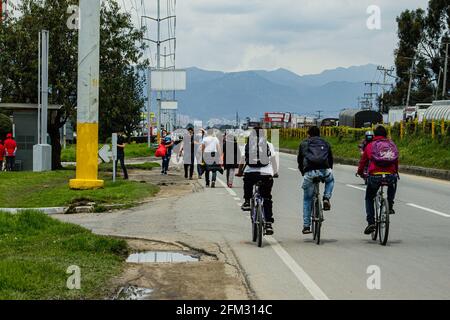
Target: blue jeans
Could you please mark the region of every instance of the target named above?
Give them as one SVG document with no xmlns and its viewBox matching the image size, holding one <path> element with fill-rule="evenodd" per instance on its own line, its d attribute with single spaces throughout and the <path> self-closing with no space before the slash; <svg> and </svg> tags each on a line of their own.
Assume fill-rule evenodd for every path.
<svg viewBox="0 0 450 320">
<path fill-rule="evenodd" d="M 305 173 L 304 179 L 302 187 L 304 191 L 304 197 L 303 204 L 304 202 L 303 213 L 304 227 L 310 227 L 311 225 L 312 202 L 314 194 L 314 186 L 313 179 L 320 177 L 325 179 L 325 187 L 324 198 L 331 199 L 334 186 L 334 177 L 331 169 L 322 169 L 320 170 L 315 170 Z"/>
<path fill-rule="evenodd" d="M 172 154 L 172 150 L 169 148 L 167 151 L 167 152 L 166 156 L 162 158 L 162 173 L 167 173 L 169 169 L 169 165 L 171 158 Z"/>
</svg>

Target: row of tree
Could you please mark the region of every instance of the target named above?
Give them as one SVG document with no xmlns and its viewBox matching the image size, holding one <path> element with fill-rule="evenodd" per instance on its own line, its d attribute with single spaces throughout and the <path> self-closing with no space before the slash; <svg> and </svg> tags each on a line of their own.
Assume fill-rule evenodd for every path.
<svg viewBox="0 0 450 320">
<path fill-rule="evenodd" d="M 385 96 L 385 106 L 400 106 L 406 104 L 411 74 L 413 78 L 410 102 L 410 105 L 430 102 L 436 99 L 447 98 L 447 95 L 442 96 L 442 90 L 444 78 L 444 69 L 446 53 L 446 43 L 450 42 L 450 2 L 447 0 L 430 0 L 426 11 L 422 9 L 404 11 L 397 19 L 398 27 L 398 36 L 399 40 L 397 48 L 395 52 L 396 80 L 394 89 Z M 447 76 L 447 88 L 450 88 L 450 76 Z M 450 70 L 446 70 L 448 75 Z"/>
<path fill-rule="evenodd" d="M 0 28 L 0 101 L 18 103 L 37 103 L 38 99 L 37 87 L 38 79 L 38 35 L 41 30 L 48 30 L 50 35 L 49 78 L 49 103 L 63 106 L 57 113 L 53 113 L 48 122 L 48 131 L 52 146 L 52 169 L 61 169 L 60 129 L 67 121 L 76 124 L 78 45 L 78 30 L 69 28 L 67 22 L 70 17 L 69 6 L 78 4 L 78 0 L 22 0 L 20 5 L 11 12 Z M 100 88 L 99 120 L 100 124 L 100 139 L 105 140 L 112 132 L 123 131 L 130 135 L 137 127 L 141 118 L 141 110 L 144 106 L 143 93 L 144 80 L 139 75 L 139 70 L 147 66 L 148 62 L 143 59 L 141 41 L 143 37 L 143 30 L 137 30 L 134 26 L 130 15 L 121 11 L 116 0 L 106 0 L 102 2 L 101 17 Z"/>
</svg>

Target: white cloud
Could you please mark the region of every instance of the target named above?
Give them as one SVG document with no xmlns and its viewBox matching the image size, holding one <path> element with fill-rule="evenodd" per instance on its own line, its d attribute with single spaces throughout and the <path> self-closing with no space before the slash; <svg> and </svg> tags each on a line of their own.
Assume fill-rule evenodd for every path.
<svg viewBox="0 0 450 320">
<path fill-rule="evenodd" d="M 278 0 L 178 0 L 177 5 L 177 61 L 178 67 L 196 66 L 201 68 L 231 71 L 254 69 L 276 69 L 282 67 L 303 74 L 320 72 L 325 69 L 370 63 L 393 65 L 393 52 L 397 42 L 396 36 L 397 28 L 395 19 L 405 9 L 427 8 L 428 0 Z M 382 30 L 368 30 L 366 23 L 369 16 L 366 11 L 371 4 L 381 7 Z"/>
</svg>

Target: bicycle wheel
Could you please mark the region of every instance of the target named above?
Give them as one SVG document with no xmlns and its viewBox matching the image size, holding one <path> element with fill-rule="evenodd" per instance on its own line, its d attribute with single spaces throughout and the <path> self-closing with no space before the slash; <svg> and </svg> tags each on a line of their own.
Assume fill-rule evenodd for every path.
<svg viewBox="0 0 450 320">
<path fill-rule="evenodd" d="M 316 226 L 315 222 L 316 212 L 316 199 L 313 199 L 313 202 L 311 210 L 311 231 L 313 235 L 313 240 L 316 240 Z"/>
<path fill-rule="evenodd" d="M 318 245 L 320 244 L 321 228 L 322 223 L 321 218 L 320 210 L 321 212 L 320 203 L 317 198 L 314 207 L 315 207 L 314 212 L 313 222 L 314 228 L 314 239 Z"/>
<path fill-rule="evenodd" d="M 252 232 L 252 241 L 255 242 L 257 241 L 257 227 L 256 210 L 254 202 L 254 200 L 252 200 L 251 203 L 251 214 Z"/>
<path fill-rule="evenodd" d="M 263 230 L 263 226 L 262 209 L 261 204 L 258 204 L 257 209 L 257 243 L 258 247 L 262 247 Z"/>
<path fill-rule="evenodd" d="M 389 225 L 390 221 L 389 220 L 388 203 L 386 199 L 383 199 L 381 205 L 380 213 L 379 234 L 379 238 L 380 244 L 384 246 L 387 244 L 389 233 Z"/>
<path fill-rule="evenodd" d="M 373 241 L 376 241 L 378 237 L 379 230 L 380 212 L 380 203 L 378 197 L 379 196 L 377 196 L 374 201 L 375 201 L 375 229 L 372 233 L 371 236 Z"/>
</svg>

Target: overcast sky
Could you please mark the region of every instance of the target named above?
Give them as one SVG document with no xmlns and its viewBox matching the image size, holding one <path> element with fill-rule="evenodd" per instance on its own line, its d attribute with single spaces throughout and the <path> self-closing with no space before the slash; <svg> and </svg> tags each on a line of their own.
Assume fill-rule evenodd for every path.
<svg viewBox="0 0 450 320">
<path fill-rule="evenodd" d="M 195 66 L 209 70 L 236 71 L 255 69 L 270 69 L 285 68 L 300 74 L 318 73 L 327 69 L 372 63 L 393 66 L 393 52 L 397 43 L 397 27 L 395 19 L 404 9 L 415 9 L 419 7 L 426 9 L 429 0 L 256 0 L 177 0 L 177 68 Z M 381 10 L 381 30 L 369 30 L 366 23 L 370 16 L 366 10 L 372 5 L 377 5 Z M 145 0 L 148 14 L 154 10 L 155 0 Z"/>
</svg>

